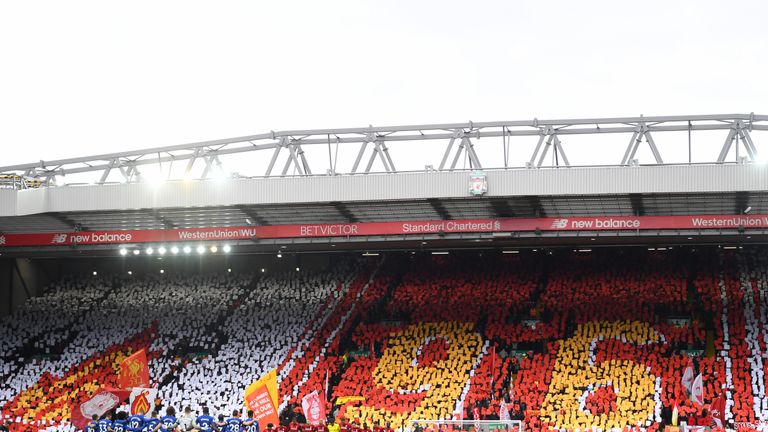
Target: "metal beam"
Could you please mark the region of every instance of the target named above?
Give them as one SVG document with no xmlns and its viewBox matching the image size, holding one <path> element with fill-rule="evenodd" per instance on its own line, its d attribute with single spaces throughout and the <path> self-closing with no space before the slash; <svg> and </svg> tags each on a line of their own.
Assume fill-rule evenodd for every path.
<svg viewBox="0 0 768 432">
<path fill-rule="evenodd" d="M 741 120 L 734 120 L 729 127 L 729 131 L 717 160 L 718 164 L 724 162 L 731 148 L 735 145 L 736 155 L 736 162 L 739 162 L 739 157 L 740 143 L 748 155 L 746 155 L 747 160 L 754 162 L 759 159 L 758 152 L 750 135 L 750 129 L 758 129 L 752 122 L 746 123 Z"/>
<path fill-rule="evenodd" d="M 446 140 L 448 145 L 439 162 L 439 170 L 446 170 L 508 167 L 509 152 L 517 147 L 507 141 L 513 137 L 537 136 L 539 141 L 529 162 L 530 167 L 543 167 L 550 150 L 555 161 L 552 166 L 570 166 L 569 160 L 563 149 L 562 136 L 570 135 L 627 134 L 632 136 L 622 159 L 621 165 L 628 165 L 643 139 L 651 149 L 656 165 L 664 163 L 654 135 L 665 132 L 680 131 L 730 131 L 718 158 L 700 157 L 696 159 L 722 163 L 735 142 L 750 162 L 758 159 L 757 148 L 752 140 L 752 131 L 768 131 L 768 116 L 751 114 L 724 114 L 718 115 L 666 116 L 504 121 L 351 128 L 282 131 L 218 140 L 137 150 L 0 167 L 0 175 L 17 175 L 39 180 L 52 187 L 56 176 L 94 172 L 93 184 L 106 184 L 113 169 L 119 169 L 126 182 L 141 181 L 141 166 L 187 161 L 184 177 L 188 177 L 197 160 L 201 157 L 217 155 L 207 159 L 207 175 L 213 163 L 220 164 L 222 156 L 272 150 L 265 176 L 271 176 L 282 148 L 288 149 L 289 153 L 286 163 L 279 175 L 313 175 L 311 166 L 317 166 L 304 151 L 304 147 L 310 145 L 327 145 L 333 138 L 341 152 L 357 151 L 357 158 L 349 154 L 341 160 L 355 161 L 351 168 L 331 166 L 335 174 L 360 174 L 373 172 L 376 158 L 380 160 L 383 168 L 375 172 L 397 173 L 388 144 L 395 142 L 411 142 L 414 147 L 429 140 Z M 508 149 L 498 161 L 481 161 L 475 148 L 484 138 L 499 138 Z M 437 161 L 424 161 L 423 166 L 435 166 Z M 496 148 L 497 142 L 491 139 L 490 148 Z M 372 148 L 370 155 L 363 161 L 368 148 Z M 16 188 L 26 187 L 23 180 Z M 348 144 L 360 147 L 353 151 Z"/>
<path fill-rule="evenodd" d="M 474 145 L 469 136 L 470 134 L 463 130 L 456 130 L 449 140 L 448 146 L 443 156 L 438 170 L 441 171 L 445 169 L 445 163 L 452 152 L 453 147 L 456 140 L 459 140 L 459 144 L 453 156 L 454 156 L 451 164 L 448 170 L 452 171 L 456 169 L 460 159 L 464 156 L 465 160 L 465 165 L 463 168 L 475 169 L 482 169 L 482 165 L 474 149 Z M 466 166 L 467 161 L 470 166 Z"/>
<path fill-rule="evenodd" d="M 542 167 L 545 158 L 551 148 L 553 152 L 553 167 L 560 166 L 560 159 L 562 159 L 564 166 L 569 167 L 570 164 L 565 153 L 560 140 L 556 131 L 550 127 L 548 127 L 540 131 L 539 141 L 529 162 L 529 167 L 533 167 L 533 161 L 535 161 L 537 154 L 541 148 L 543 142 L 543 149 L 535 166 L 537 168 Z"/>
<path fill-rule="evenodd" d="M 643 139 L 645 139 L 652 153 L 657 164 L 663 164 L 662 158 L 654 140 L 651 134 L 649 126 L 645 122 L 641 122 L 637 127 L 632 136 L 622 159 L 621 165 L 630 165 L 635 158 L 636 153 Z"/>
<path fill-rule="evenodd" d="M 116 158 L 111 161 L 108 166 L 104 171 L 98 183 L 99 184 L 104 184 L 108 177 L 111 171 L 111 169 L 119 165 L 119 159 Z"/>
</svg>

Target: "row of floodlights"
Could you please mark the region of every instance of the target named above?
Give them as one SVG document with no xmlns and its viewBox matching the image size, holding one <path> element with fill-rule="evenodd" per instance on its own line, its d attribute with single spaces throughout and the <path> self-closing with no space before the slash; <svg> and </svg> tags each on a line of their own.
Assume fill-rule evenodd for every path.
<svg viewBox="0 0 768 432">
<path fill-rule="evenodd" d="M 128 270 L 127 273 L 129 276 L 134 274 L 132 270 Z M 98 271 L 94 271 L 92 272 L 93 276 L 97 276 L 98 275 Z M 160 269 L 159 272 L 160 274 L 164 274 L 165 272 L 165 270 L 164 269 Z M 228 273 L 231 273 L 233 269 L 229 268 L 227 270 Z M 266 271 L 263 267 L 262 270 L 261 268 L 262 273 Z M 298 267 L 297 270 L 298 272 Z"/>
<path fill-rule="evenodd" d="M 266 273 L 267 269 L 265 268 L 261 268 L 260 271 L 262 273 Z M 160 268 L 159 273 L 161 274 L 165 274 L 165 270 Z M 128 269 L 127 274 L 129 275 L 133 275 L 133 271 Z M 98 276 L 98 271 L 94 271 L 92 272 L 93 276 Z M 228 268 L 226 272 L 231 273 L 232 272 L 232 268 Z M 299 272 L 301 267 L 297 267 L 296 266 L 295 271 Z"/>
<path fill-rule="evenodd" d="M 182 247 L 174 246 L 167 248 L 164 246 L 160 246 L 156 249 L 150 246 L 145 248 L 143 251 L 145 255 L 153 255 L 156 253 L 159 255 L 164 255 L 169 252 L 174 255 L 181 253 L 188 255 L 192 253 L 193 249 L 189 244 Z M 206 253 L 206 251 L 210 251 L 210 253 L 218 253 L 220 249 L 224 253 L 229 253 L 232 249 L 230 245 L 223 245 L 219 250 L 219 246 L 213 245 L 207 248 L 203 245 L 199 245 L 194 249 L 198 255 L 202 255 Z M 130 249 L 123 247 L 119 249 L 119 254 L 122 256 L 126 256 L 130 254 L 139 255 L 142 253 L 141 249 Z"/>
</svg>

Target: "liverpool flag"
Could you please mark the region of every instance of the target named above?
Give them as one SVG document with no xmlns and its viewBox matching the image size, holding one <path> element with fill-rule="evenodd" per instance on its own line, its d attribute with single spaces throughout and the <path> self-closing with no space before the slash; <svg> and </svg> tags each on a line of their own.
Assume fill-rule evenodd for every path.
<svg viewBox="0 0 768 432">
<path fill-rule="evenodd" d="M 691 400 L 696 403 L 700 406 L 704 407 L 703 392 L 703 383 L 702 374 L 700 373 L 695 379 L 692 386 L 691 395 Z"/>
<path fill-rule="evenodd" d="M 149 387 L 149 369 L 145 350 L 141 349 L 127 358 L 121 363 L 118 378 L 118 383 L 121 388 L 126 389 L 130 389 L 136 387 Z"/>
<path fill-rule="evenodd" d="M 325 408 L 325 402 L 324 397 L 321 396 L 318 391 L 313 391 L 312 393 L 305 395 L 302 399 L 302 407 L 306 420 L 307 424 L 314 425 L 324 424 L 326 415 Z"/>
<path fill-rule="evenodd" d="M 713 422 L 712 426 L 720 428 L 725 429 L 726 425 L 725 420 L 725 414 L 726 402 L 725 398 L 722 394 L 712 402 L 710 410 Z"/>
</svg>

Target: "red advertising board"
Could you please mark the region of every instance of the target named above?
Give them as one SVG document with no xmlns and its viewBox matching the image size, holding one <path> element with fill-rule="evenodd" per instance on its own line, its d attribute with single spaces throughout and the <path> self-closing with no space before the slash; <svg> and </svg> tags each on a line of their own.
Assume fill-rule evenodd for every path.
<svg viewBox="0 0 768 432">
<path fill-rule="evenodd" d="M 448 233 L 542 231 L 615 231 L 692 229 L 696 230 L 745 229 L 768 229 L 768 215 L 702 215 L 698 216 L 617 216 L 554 218 L 515 218 L 380 222 L 333 224 L 310 224 L 197 228 L 191 229 L 100 231 L 6 234 L 0 236 L 0 247 L 60 245 L 96 245 L 101 244 L 224 241 L 258 238 L 276 239 L 281 238 L 330 237 L 345 237 L 383 235 L 410 235 Z"/>
</svg>

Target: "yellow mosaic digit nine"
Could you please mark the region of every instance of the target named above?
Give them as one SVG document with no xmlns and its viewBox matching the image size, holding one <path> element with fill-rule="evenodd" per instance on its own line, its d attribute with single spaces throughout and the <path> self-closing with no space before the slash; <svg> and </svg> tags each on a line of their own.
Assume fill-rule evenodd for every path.
<svg viewBox="0 0 768 432">
<path fill-rule="evenodd" d="M 351 407 L 347 412 L 348 418 L 364 420 L 370 425 L 376 422 L 382 425 L 388 423 L 397 428 L 404 422 L 419 419 L 430 419 L 451 418 L 455 405 L 469 377 L 470 371 L 482 348 L 482 339 L 470 323 L 439 322 L 412 325 L 390 336 L 387 347 L 372 374 L 373 380 L 377 388 L 401 395 L 411 394 L 421 397 L 421 402 L 412 410 L 403 410 L 403 406 L 393 407 L 400 409 L 392 410 L 378 406 Z M 418 354 L 420 347 L 427 346 L 431 340 L 444 339 L 446 349 L 444 357 L 430 364 L 418 365 Z"/>
</svg>

